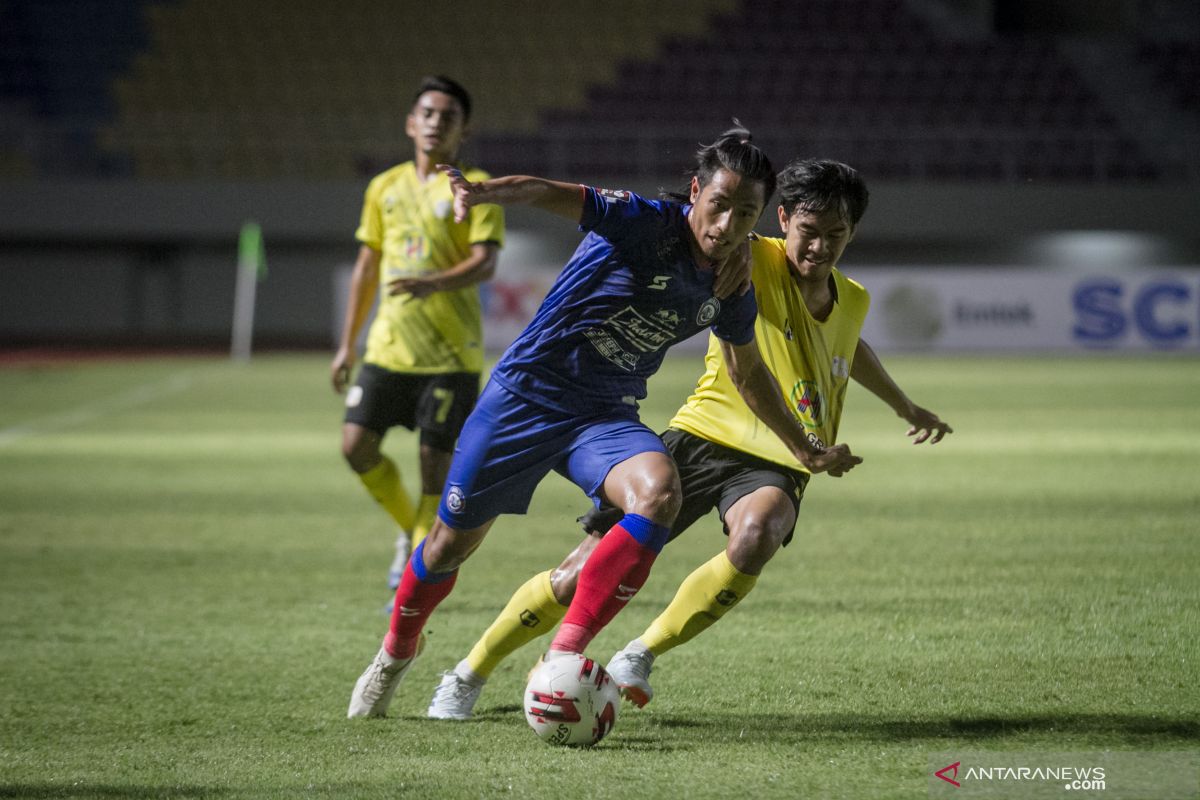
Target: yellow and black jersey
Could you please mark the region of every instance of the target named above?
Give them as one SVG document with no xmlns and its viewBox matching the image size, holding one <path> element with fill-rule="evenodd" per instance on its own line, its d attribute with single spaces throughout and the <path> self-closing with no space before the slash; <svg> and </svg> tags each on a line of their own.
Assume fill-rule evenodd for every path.
<svg viewBox="0 0 1200 800">
<path fill-rule="evenodd" d="M 763 359 L 776 378 L 789 405 L 814 443 L 824 447 L 835 443 L 852 364 L 862 325 L 869 307 L 869 295 L 863 287 L 834 268 L 835 302 L 827 319 L 819 322 L 810 315 L 788 266 L 783 239 L 759 237 L 752 241 L 752 275 L 758 307 L 755 335 Z M 692 394 L 670 423 L 670 427 L 683 430 L 717 443 L 795 469 L 804 470 L 779 438 L 750 411 L 731 381 L 721 351 L 720 343 L 710 335 L 705 371 Z"/>
</svg>

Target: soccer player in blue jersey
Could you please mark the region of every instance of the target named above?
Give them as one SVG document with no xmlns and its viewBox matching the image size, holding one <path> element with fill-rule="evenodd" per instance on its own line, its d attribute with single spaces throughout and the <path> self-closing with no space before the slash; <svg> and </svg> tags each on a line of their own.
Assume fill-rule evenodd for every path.
<svg viewBox="0 0 1200 800">
<path fill-rule="evenodd" d="M 465 217 L 470 207 L 487 203 L 531 205 L 575 221 L 587 234 L 527 328 L 501 358 L 460 436 L 433 528 L 409 560 L 395 598 L 390 628 L 377 655 L 355 684 L 348 716 L 383 716 L 398 685 L 420 652 L 425 621 L 454 585 L 459 565 L 479 546 L 499 513 L 524 513 L 537 483 L 552 469 L 573 481 L 594 500 L 622 509 L 623 516 L 598 545 L 580 573 L 572 602 L 546 657 L 580 652 L 643 585 L 681 505 L 678 471 L 659 437 L 638 419 L 637 402 L 646 395 L 646 381 L 659 367 L 668 347 L 707 328 L 718 337 L 733 383 L 748 405 L 809 471 L 840 476 L 861 462 L 844 443 L 826 448 L 812 442 L 789 409 L 755 342 L 756 301 L 753 292 L 726 292 L 742 283 L 749 268 L 745 241 L 775 188 L 775 174 L 767 156 L 737 128 L 699 150 L 688 203 L 649 200 L 629 192 L 605 190 L 517 175 L 474 183 L 447 166 L 455 192 L 455 217 Z"/>
</svg>

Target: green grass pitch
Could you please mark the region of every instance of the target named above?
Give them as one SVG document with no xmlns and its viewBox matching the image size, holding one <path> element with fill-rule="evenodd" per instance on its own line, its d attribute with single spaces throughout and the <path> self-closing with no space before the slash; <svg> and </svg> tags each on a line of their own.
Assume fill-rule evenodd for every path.
<svg viewBox="0 0 1200 800">
<path fill-rule="evenodd" d="M 499 668 L 469 723 L 432 722 L 422 716 L 438 674 L 458 660 L 518 584 L 557 561 L 579 539 L 574 519 L 586 506 L 578 490 L 555 475 L 544 482 L 527 517 L 503 517 L 430 623 L 428 646 L 384 720 L 345 720 L 349 691 L 386 631 L 384 578 L 394 534 L 339 458 L 340 402 L 330 390 L 325 356 L 277 356 L 240 367 L 213 358 L 0 368 L 0 797 L 83 798 L 927 797 L 928 753 L 955 751 L 1200 751 L 1200 362 L 1193 358 L 884 358 L 903 387 L 957 428 L 941 445 L 912 447 L 899 420 L 860 387 L 852 388 L 841 435 L 866 462 L 844 479 L 817 478 L 809 485 L 795 542 L 776 558 L 744 604 L 698 640 L 661 658 L 655 670 L 656 699 L 643 711 L 626 706 L 612 736 L 591 751 L 552 749 L 533 737 L 519 709 L 523 677 L 539 650 L 532 646 Z M 662 609 L 683 577 L 724 545 L 714 517 L 665 550 L 642 594 L 595 640 L 590 653 L 604 661 Z M 658 429 L 685 397 L 701 367 L 699 355 L 676 354 L 653 383 L 643 418 Z M 414 484 L 414 437 L 399 432 L 387 445 Z"/>
</svg>

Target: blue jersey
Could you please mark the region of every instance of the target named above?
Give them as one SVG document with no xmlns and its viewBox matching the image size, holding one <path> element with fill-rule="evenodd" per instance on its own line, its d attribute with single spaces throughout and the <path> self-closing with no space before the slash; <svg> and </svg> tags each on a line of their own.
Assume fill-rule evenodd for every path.
<svg viewBox="0 0 1200 800">
<path fill-rule="evenodd" d="M 699 269 L 689 248 L 688 205 L 646 199 L 630 192 L 586 188 L 580 229 L 588 233 L 555 282 L 530 324 L 502 356 L 491 377 L 515 394 L 543 406 L 568 413 L 593 414 L 618 406 L 633 407 L 645 396 L 647 379 L 657 371 L 669 347 L 709 327 L 718 338 L 740 345 L 753 341 L 756 303 L 753 291 L 721 301 L 713 295 L 714 271 Z"/>
</svg>

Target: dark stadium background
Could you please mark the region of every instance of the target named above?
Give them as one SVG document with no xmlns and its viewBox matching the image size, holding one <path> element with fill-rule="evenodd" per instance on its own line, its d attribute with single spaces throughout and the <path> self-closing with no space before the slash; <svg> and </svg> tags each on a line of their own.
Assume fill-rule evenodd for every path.
<svg viewBox="0 0 1200 800">
<path fill-rule="evenodd" d="M 370 175 L 409 156 L 402 120 L 418 77 L 440 71 L 461 80 L 477 97 L 473 136 L 464 156 L 496 174 L 522 172 L 647 191 L 677 187 L 693 148 L 739 117 L 780 164 L 797 154 L 844 159 L 860 169 L 872 187 L 873 201 L 845 268 L 885 265 L 933 279 L 945 268 L 1014 268 L 1033 273 L 1173 269 L 1174 281 L 1200 270 L 1200 6 L 1189 0 L 674 0 L 514 4 L 473 0 L 441 4 L 259 0 L 5 0 L 0 8 L 0 349 L 128 346 L 177 349 L 227 347 L 232 313 L 237 231 L 249 219 L 262 224 L 270 271 L 258 294 L 257 347 L 328 348 L 338 313 L 334 275 L 351 261 L 361 194 Z M 510 213 L 511 240 L 488 301 L 491 316 L 523 314 L 578 238 L 568 227 L 519 210 Z M 1186 287 L 1165 310 L 1191 323 L 1186 344 L 1194 351 L 1200 298 Z"/>
</svg>

